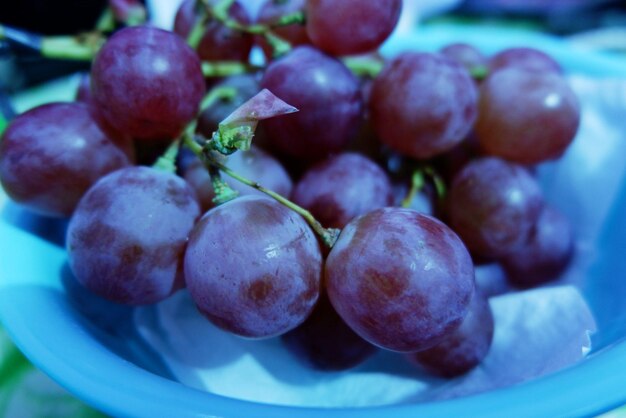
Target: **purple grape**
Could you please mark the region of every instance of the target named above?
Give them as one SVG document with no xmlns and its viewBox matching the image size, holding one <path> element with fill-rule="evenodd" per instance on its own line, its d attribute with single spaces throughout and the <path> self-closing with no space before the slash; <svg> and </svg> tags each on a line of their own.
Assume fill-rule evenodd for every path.
<svg viewBox="0 0 626 418">
<path fill-rule="evenodd" d="M 447 377 L 454 377 L 466 373 L 481 363 L 488 353 L 493 340 L 494 328 L 494 317 L 487 298 L 478 289 L 474 294 L 468 312 L 460 326 L 438 344 L 428 349 L 407 355 L 410 361 L 414 362 L 431 373 Z"/>
<path fill-rule="evenodd" d="M 489 70 L 491 74 L 506 68 L 517 68 L 542 73 L 553 73 L 559 76 L 564 72 L 559 64 L 547 54 L 534 48 L 522 47 L 516 47 L 503 50 L 491 57 L 489 61 Z"/>
<path fill-rule="evenodd" d="M 452 43 L 441 49 L 440 53 L 462 66 L 471 73 L 474 70 L 481 68 L 487 69 L 488 65 L 488 59 L 475 47 L 466 43 Z"/>
<path fill-rule="evenodd" d="M 98 181 L 83 197 L 69 223 L 67 235 L 67 247 L 70 267 L 79 282 L 95 293 L 107 299 L 124 304 L 138 305 L 155 303 L 164 299 L 184 284 L 182 264 L 184 251 L 191 230 L 200 213 L 193 190 L 180 178 L 173 174 L 147 167 L 130 167 L 112 173 Z"/>
<path fill-rule="evenodd" d="M 449 191 L 447 203 L 447 212 L 450 226 L 459 234 L 471 252 L 484 257 L 500 257 L 519 249 L 527 239 L 540 214 L 543 203 L 542 193 L 537 182 L 524 167 L 492 157 L 484 157 L 473 161 L 466 165 L 455 177 Z"/>
<path fill-rule="evenodd" d="M 364 156 L 354 153 L 344 153 L 331 157 L 315 165 L 306 172 L 296 185 L 292 195 L 292 200 L 297 204 L 309 210 L 317 220 L 321 222 L 325 227 L 342 228 L 355 217 L 376 209 L 389 206 L 393 203 L 392 185 L 386 173 L 376 164 Z"/>
<path fill-rule="evenodd" d="M 289 350 L 316 369 L 332 371 L 346 370 L 363 362 L 377 351 L 375 347 L 360 337 L 349 328 L 336 312 L 325 294 L 322 294 L 314 310 L 304 323 L 282 336 L 282 340 Z"/>
<path fill-rule="evenodd" d="M 258 147 L 252 146 L 249 151 L 240 151 L 229 156 L 226 165 L 234 171 L 246 178 L 252 179 L 268 189 L 287 197 L 291 194 L 293 183 L 289 175 L 277 159 Z M 205 211 L 215 206 L 213 200 L 215 196 L 209 174 L 205 166 L 199 159 L 195 159 L 185 171 L 184 177 L 196 192 L 203 210 Z M 221 177 L 235 190 L 241 195 L 262 195 L 264 194 L 251 187 L 230 179 L 226 174 Z"/>
<path fill-rule="evenodd" d="M 488 77 L 481 85 L 479 115 L 475 128 L 481 146 L 485 153 L 523 164 L 533 164 L 548 160 L 559 158 L 565 151 L 576 135 L 580 121 L 580 106 L 577 98 L 566 79 L 557 74 L 549 72 L 539 72 L 513 68 L 500 70 Z"/>
<path fill-rule="evenodd" d="M 384 208 L 373 211 L 350 222 L 343 230 L 327 259 L 325 271 L 327 290 L 330 300 L 340 316 L 354 331 L 370 343 L 386 349 L 402 352 L 413 352 L 428 348 L 439 342 L 460 325 L 467 311 L 474 288 L 474 271 L 470 255 L 461 241 L 451 229 L 436 219 L 409 209 L 397 208 Z"/>
<path fill-rule="evenodd" d="M 15 118 L 5 131 L 0 142 L 0 181 L 8 196 L 37 213 L 49 216 L 63 217 L 71 215 L 80 199 L 93 183 L 106 174 L 131 164 L 128 156 L 97 124 L 86 105 L 81 103 L 52 103 L 31 109 Z"/>
<path fill-rule="evenodd" d="M 216 207 L 205 214 L 196 226 L 190 238 L 184 261 L 185 275 L 191 296 L 200 311 L 215 325 L 234 334 L 251 338 L 268 338 L 282 334 L 298 326 L 310 315 L 319 296 L 322 270 L 322 257 L 320 247 L 315 235 L 303 219 L 293 211 L 271 199 L 259 196 L 243 196 Z"/>
<path fill-rule="evenodd" d="M 205 25 L 204 32 L 197 49 L 197 53 L 202 60 L 209 61 L 242 61 L 247 62 L 253 43 L 253 35 L 231 29 L 214 19 L 209 18 Z M 196 8 L 198 3 L 196 0 L 184 0 L 175 16 L 174 32 L 186 39 L 201 14 Z M 245 9 L 239 1 L 235 1 L 228 11 L 229 16 L 241 24 L 246 25 L 250 23 L 250 19 Z M 217 3 L 215 0 L 210 3 Z"/>
<path fill-rule="evenodd" d="M 332 55 L 351 55 L 369 52 L 378 48 L 394 29 L 399 19 L 403 0 L 344 0 L 340 1 L 330 0 L 306 0 L 306 27 L 308 35 L 314 45 Z"/>
<path fill-rule="evenodd" d="M 263 125 L 273 148 L 284 154 L 302 159 L 316 159 L 344 149 L 356 132 L 361 122 L 362 103 L 357 79 L 352 74 L 342 63 L 309 46 L 299 46 L 282 58 L 273 62 L 268 66 L 261 83 L 262 88 L 266 88 L 283 100 L 300 110 L 296 113 L 265 121 Z"/>
<path fill-rule="evenodd" d="M 476 118 L 478 96 L 475 84 L 466 69 L 445 57 L 434 54 L 409 52 L 402 54 L 390 62 L 375 80 L 369 104 L 373 125 L 382 142 L 397 151 L 407 156 L 418 159 L 426 159 L 450 150 L 468 134 Z"/>
<path fill-rule="evenodd" d="M 91 81 L 89 73 L 81 74 L 78 86 L 77 88 L 75 100 L 86 103 L 91 103 L 92 99 L 91 90 Z"/>
<path fill-rule="evenodd" d="M 304 11 L 306 0 L 267 0 L 261 5 L 257 20 L 258 23 L 273 26 L 282 17 L 290 14 Z M 310 44 L 310 40 L 306 31 L 306 27 L 302 24 L 292 24 L 284 26 L 278 26 L 273 29 L 274 34 L 287 41 L 293 47 L 306 44 Z M 272 51 L 270 46 L 263 38 L 259 38 L 259 43 L 268 59 L 272 57 Z"/>
<path fill-rule="evenodd" d="M 543 210 L 527 241 L 522 247 L 507 256 L 501 261 L 509 281 L 519 287 L 533 287 L 557 279 L 569 265 L 574 254 L 574 239 L 571 226 L 567 218 L 556 209 L 546 206 Z"/>
<path fill-rule="evenodd" d="M 181 38 L 173 33 L 150 27 L 129 27 L 121 30 L 112 36 L 100 50 L 94 60 L 91 73 L 93 99 L 105 120 L 116 129 L 139 139 L 172 139 L 180 133 L 187 123 L 195 117 L 205 89 L 200 63 L 194 51 L 189 48 Z"/>
</svg>

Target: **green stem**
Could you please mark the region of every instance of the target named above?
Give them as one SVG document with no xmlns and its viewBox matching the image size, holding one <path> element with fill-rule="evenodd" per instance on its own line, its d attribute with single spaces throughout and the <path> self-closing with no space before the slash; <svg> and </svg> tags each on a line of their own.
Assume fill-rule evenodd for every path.
<svg viewBox="0 0 626 418">
<path fill-rule="evenodd" d="M 105 41 L 105 38 L 95 34 L 90 34 L 83 36 L 58 36 L 46 37 L 42 38 L 41 51 L 42 56 L 57 59 L 80 60 L 91 61 Z"/>
<path fill-rule="evenodd" d="M 412 202 L 416 196 L 418 192 L 422 190 L 425 184 L 425 181 L 423 173 L 421 169 L 418 169 L 413 172 L 411 184 L 409 191 L 406 196 L 402 201 L 401 205 L 403 208 L 407 208 L 411 207 Z"/>
<path fill-rule="evenodd" d="M 489 72 L 489 68 L 485 65 L 481 65 L 477 66 L 474 66 L 474 67 L 470 69 L 470 74 L 474 79 L 479 81 L 483 80 L 487 77 Z"/>
<path fill-rule="evenodd" d="M 274 28 L 282 26 L 286 26 L 294 24 L 298 24 L 302 25 L 306 23 L 305 14 L 301 11 L 281 16 L 280 19 L 270 25 L 271 28 Z"/>
<path fill-rule="evenodd" d="M 427 166 L 423 168 L 424 173 L 430 178 L 435 188 L 436 193 L 438 198 L 442 201 L 445 197 L 447 192 L 445 182 L 443 178 L 436 172 L 434 168 L 430 166 Z"/>
<path fill-rule="evenodd" d="M 205 26 L 208 15 L 205 11 L 195 22 L 191 30 L 188 35 L 186 40 L 188 45 L 193 49 L 197 49 L 203 36 L 205 32 Z"/>
<path fill-rule="evenodd" d="M 277 58 L 288 53 L 292 49 L 292 45 L 287 41 L 273 33 L 273 32 L 269 30 L 263 33 L 264 38 L 269 45 L 272 49 L 272 57 Z"/>
<path fill-rule="evenodd" d="M 200 110 L 201 112 L 211 106 L 215 103 L 220 100 L 233 100 L 237 93 L 237 89 L 233 87 L 223 86 L 212 88 L 207 94 L 206 94 L 202 101 L 200 105 Z"/>
<path fill-rule="evenodd" d="M 185 135 L 184 142 L 203 162 L 208 167 L 213 166 L 234 179 L 259 191 L 274 199 L 290 209 L 301 215 L 314 231 L 321 239 L 324 244 L 331 249 L 339 236 L 340 230 L 333 228 L 324 228 L 314 217 L 309 211 L 301 207 L 275 192 L 264 187 L 258 183 L 241 176 L 214 158 L 211 157 L 210 153 L 204 151 L 204 149 L 200 144 L 196 143 L 190 135 Z"/>
<path fill-rule="evenodd" d="M 180 139 L 176 139 L 166 150 L 163 155 L 161 155 L 153 165 L 153 168 L 157 169 L 171 173 L 175 173 L 177 169 L 176 161 L 180 148 Z"/>
<path fill-rule="evenodd" d="M 357 76 L 366 76 L 372 78 L 376 77 L 382 70 L 384 66 L 384 62 L 381 60 L 369 57 L 347 57 L 342 60 L 347 67 Z"/>
<path fill-rule="evenodd" d="M 233 61 L 213 61 L 209 62 L 205 61 L 202 64 L 202 69 L 204 77 L 225 77 L 233 75 L 245 74 L 253 71 L 257 68 L 243 62 Z"/>
<path fill-rule="evenodd" d="M 109 32 L 115 29 L 115 18 L 113 12 L 109 6 L 103 12 L 96 23 L 95 30 L 101 32 Z"/>
</svg>

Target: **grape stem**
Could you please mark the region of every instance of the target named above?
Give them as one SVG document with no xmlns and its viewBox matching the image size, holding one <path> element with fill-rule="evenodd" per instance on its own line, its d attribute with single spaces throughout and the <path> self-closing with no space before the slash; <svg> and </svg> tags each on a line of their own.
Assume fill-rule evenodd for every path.
<svg viewBox="0 0 626 418">
<path fill-rule="evenodd" d="M 355 57 L 346 57 L 342 59 L 343 63 L 357 76 L 365 76 L 370 78 L 374 78 L 381 72 L 384 67 L 384 62 L 383 60 L 373 56 L 357 56 Z"/>
<path fill-rule="evenodd" d="M 176 161 L 180 148 L 181 139 L 177 139 L 166 150 L 163 155 L 161 155 L 153 165 L 153 168 L 167 172 L 171 173 L 175 173 L 177 169 Z"/>
<path fill-rule="evenodd" d="M 423 189 L 425 182 L 423 171 L 420 169 L 414 171 L 411 180 L 411 186 L 408 193 L 402 201 L 400 205 L 404 208 L 409 208 L 413 200 L 419 191 Z"/>
<path fill-rule="evenodd" d="M 258 183 L 241 176 L 220 162 L 213 156 L 212 151 L 196 142 L 193 137 L 187 131 L 184 136 L 184 143 L 193 153 L 199 157 L 209 170 L 213 167 L 226 174 L 230 177 L 267 195 L 302 216 L 305 220 L 328 248 L 332 248 L 340 233 L 340 229 L 330 228 L 324 228 L 309 211 L 303 208 L 277 193 L 264 187 Z"/>
<path fill-rule="evenodd" d="M 258 70 L 258 67 L 246 63 L 235 61 L 202 61 L 202 72 L 205 77 L 225 77 L 229 76 L 249 73 Z"/>
</svg>

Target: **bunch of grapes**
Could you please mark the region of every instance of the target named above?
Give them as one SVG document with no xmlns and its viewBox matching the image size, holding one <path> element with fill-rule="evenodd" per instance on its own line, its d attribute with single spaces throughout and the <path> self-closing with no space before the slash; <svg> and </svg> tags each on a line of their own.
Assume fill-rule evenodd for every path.
<svg viewBox="0 0 626 418">
<path fill-rule="evenodd" d="M 358 365 L 379 348 L 401 353 L 424 369 L 447 377 L 465 373 L 481 362 L 491 346 L 495 324 L 486 294 L 475 285 L 474 264 L 487 260 L 501 263 L 512 283 L 520 287 L 536 286 L 558 277 L 572 258 L 573 238 L 568 220 L 544 202 L 532 166 L 561 156 L 575 137 L 580 117 L 579 105 L 558 64 L 547 55 L 530 48 L 512 48 L 489 57 L 467 44 L 451 44 L 437 53 L 407 52 L 387 60 L 375 52 L 393 30 L 401 12 L 401 0 L 266 0 L 255 23 L 237 0 L 185 0 L 178 12 L 173 33 L 141 24 L 116 30 L 96 51 L 91 70 L 74 103 L 49 103 L 18 116 L 7 128 L 0 143 L 0 180 L 9 197 L 42 215 L 70 217 L 66 242 L 70 266 L 78 281 L 102 297 L 130 305 L 153 304 L 186 287 L 199 311 L 218 328 L 249 339 L 281 336 L 286 346 L 319 369 L 340 370 Z M 255 67 L 247 60 L 254 47 L 262 48 L 268 63 Z"/>
</svg>

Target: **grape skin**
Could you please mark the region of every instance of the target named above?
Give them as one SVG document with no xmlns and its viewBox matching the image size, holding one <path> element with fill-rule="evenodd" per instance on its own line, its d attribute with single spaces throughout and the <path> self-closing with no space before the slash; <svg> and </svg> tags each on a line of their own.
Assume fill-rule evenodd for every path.
<svg viewBox="0 0 626 418">
<path fill-rule="evenodd" d="M 67 234 L 67 248 L 70 267 L 79 283 L 102 297 L 120 303 L 135 305 L 152 304 L 162 300 L 184 285 L 182 263 L 185 246 L 190 232 L 200 212 L 194 192 L 182 179 L 170 173 L 146 167 L 129 167 L 112 173 L 98 181 L 83 197 L 69 223 Z"/>
<path fill-rule="evenodd" d="M 545 206 L 527 241 L 524 245 L 514 252 L 506 256 L 501 262 L 510 282 L 519 287 L 523 288 L 537 286 L 558 278 L 570 264 L 574 254 L 574 238 L 572 228 L 567 218 L 560 212 L 553 207 Z"/>
<path fill-rule="evenodd" d="M 455 176 L 449 191 L 446 206 L 450 225 L 459 235 L 473 254 L 484 257 L 501 257 L 519 248 L 527 239 L 541 212 L 543 205 L 543 199 L 540 187 L 525 167 L 493 157 L 483 157 L 470 162 Z"/>
<path fill-rule="evenodd" d="M 30 110 L 16 117 L 5 131 L 0 142 L 0 181 L 7 194 L 15 201 L 24 205 L 29 209 L 39 214 L 57 217 L 67 217 L 72 213 L 82 195 L 103 175 L 132 164 L 128 156 L 99 126 L 92 116 L 87 105 L 80 103 L 50 103 Z"/>
<path fill-rule="evenodd" d="M 188 123 L 195 117 L 205 90 L 204 80 L 198 58 L 180 37 L 170 32 L 148 27 L 129 27 L 121 30 L 113 35 L 100 50 L 94 59 L 91 74 L 92 97 L 104 119 L 116 129 L 138 139 L 174 139 Z"/>
<path fill-rule="evenodd" d="M 362 155 L 354 153 L 343 153 L 327 159 L 311 167 L 297 183 L 292 195 L 292 200 L 297 204 L 309 210 L 325 227 L 342 228 L 355 217 L 379 208 L 389 206 L 393 203 L 392 185 L 386 173 L 375 163 Z"/>
<path fill-rule="evenodd" d="M 306 29 L 312 43 L 329 54 L 337 56 L 346 55 L 351 55 L 369 52 L 378 48 L 394 29 L 399 19 L 403 0 L 306 0 Z"/>
<path fill-rule="evenodd" d="M 299 112 L 267 120 L 262 122 L 271 145 L 278 152 L 293 157 L 310 160 L 323 157 L 345 148 L 355 134 L 361 122 L 362 102 L 358 82 L 351 72 L 340 62 L 309 46 L 300 46 L 268 66 L 261 82 L 261 87 L 266 88 L 286 102 L 297 108 Z"/>
<path fill-rule="evenodd" d="M 537 49 L 525 47 L 506 48 L 493 56 L 489 60 L 489 70 L 491 74 L 506 68 L 517 68 L 542 73 L 553 73 L 559 76 L 564 72 L 559 64 L 547 54 Z"/>
<path fill-rule="evenodd" d="M 191 296 L 200 311 L 215 325 L 234 334 L 250 338 L 269 338 L 285 333 L 302 323 L 310 314 L 319 296 L 322 270 L 322 255 L 316 236 L 300 216 L 286 207 L 266 197 L 256 196 L 243 196 L 216 207 L 205 214 L 195 227 L 190 238 L 184 261 L 185 276 Z"/>
<path fill-rule="evenodd" d="M 369 105 L 373 125 L 382 142 L 402 154 L 417 159 L 427 159 L 449 150 L 462 141 L 470 131 L 477 115 L 478 94 L 476 86 L 466 69 L 441 55 L 409 52 L 397 57 L 388 64 L 374 81 Z"/>
<path fill-rule="evenodd" d="M 436 219 L 408 209 L 398 208 L 382 208 L 355 219 L 344 228 L 327 259 L 325 270 L 327 291 L 332 304 L 344 321 L 358 334 L 370 343 L 389 350 L 401 352 L 413 352 L 428 348 L 439 342 L 460 325 L 467 311 L 474 288 L 474 271 L 470 255 L 461 241 L 452 230 Z"/>
<path fill-rule="evenodd" d="M 440 50 L 441 54 L 453 60 L 464 67 L 469 71 L 475 70 L 481 68 L 488 68 L 488 60 L 479 50 L 470 44 L 462 43 L 451 43 Z"/>
<path fill-rule="evenodd" d="M 481 86 L 480 95 L 479 115 L 475 129 L 481 147 L 484 153 L 496 156 L 522 164 L 534 164 L 558 158 L 562 155 L 574 139 L 580 123 L 580 105 L 575 94 L 564 78 L 553 73 L 541 73 L 515 68 L 499 70 L 487 78 Z M 510 103 L 514 96 L 515 104 Z"/>
<path fill-rule="evenodd" d="M 247 61 L 253 44 L 253 37 L 249 34 L 234 30 L 226 27 L 215 19 L 209 19 L 205 26 L 203 35 L 197 48 L 197 54 L 203 61 Z M 181 5 L 175 17 L 174 32 L 186 39 L 194 26 L 200 14 L 196 10 L 196 0 L 185 0 Z M 239 1 L 235 1 L 228 11 L 229 16 L 241 24 L 247 25 L 251 22 L 245 8 Z"/>
<path fill-rule="evenodd" d="M 492 344 L 494 332 L 494 318 L 488 300 L 478 289 L 474 294 L 468 312 L 461 325 L 437 345 L 425 350 L 407 355 L 410 361 L 414 362 L 431 373 L 450 378 L 466 373 L 478 365 L 486 357 Z"/>
</svg>

